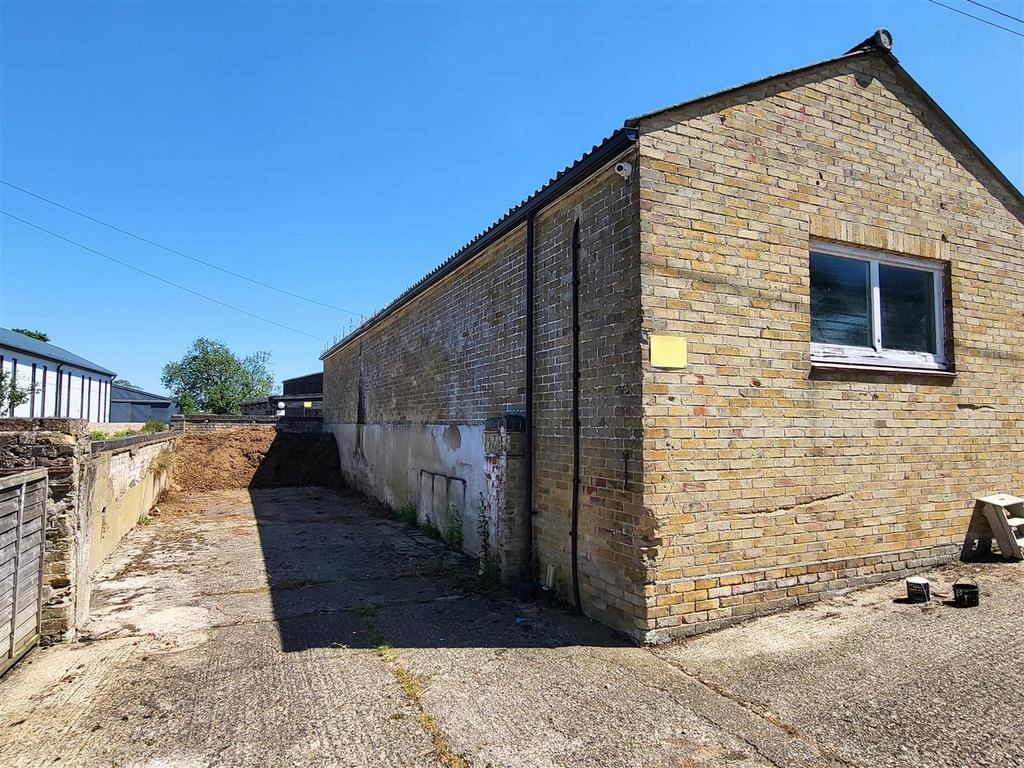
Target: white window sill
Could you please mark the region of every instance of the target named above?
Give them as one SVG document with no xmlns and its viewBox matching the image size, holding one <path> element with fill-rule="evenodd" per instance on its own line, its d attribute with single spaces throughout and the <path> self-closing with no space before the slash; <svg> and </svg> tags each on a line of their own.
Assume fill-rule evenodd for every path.
<svg viewBox="0 0 1024 768">
<path fill-rule="evenodd" d="M 827 360 L 812 359 L 811 364 L 812 371 L 816 370 L 831 371 L 858 371 L 880 373 L 911 374 L 925 376 L 948 378 L 955 378 L 956 372 L 945 367 L 933 366 L 906 365 L 893 361 L 881 361 L 877 363 L 855 362 L 851 361 L 847 362 L 831 358 Z"/>
</svg>

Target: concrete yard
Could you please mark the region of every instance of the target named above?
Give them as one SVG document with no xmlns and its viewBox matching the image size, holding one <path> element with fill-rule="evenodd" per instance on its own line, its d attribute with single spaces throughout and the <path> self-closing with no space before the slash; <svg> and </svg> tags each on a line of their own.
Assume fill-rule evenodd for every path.
<svg viewBox="0 0 1024 768">
<path fill-rule="evenodd" d="M 926 607 L 895 602 L 904 587 L 896 582 L 674 645 L 650 649 L 637 648 L 596 624 L 558 609 L 525 604 L 479 589 L 467 559 L 388 518 L 358 496 L 318 489 L 212 492 L 164 506 L 152 522 L 131 532 L 94 582 L 93 614 L 82 642 L 35 651 L 0 681 L 0 766 L 24 766 L 514 766 L 835 767 L 1024 765 L 1024 743 L 1017 737 L 1015 718 L 1024 708 L 1019 646 L 1024 564 L 957 566 L 931 576 L 940 593 L 958 574 L 975 571 L 982 586 L 982 606 L 963 611 L 936 601 Z"/>
</svg>

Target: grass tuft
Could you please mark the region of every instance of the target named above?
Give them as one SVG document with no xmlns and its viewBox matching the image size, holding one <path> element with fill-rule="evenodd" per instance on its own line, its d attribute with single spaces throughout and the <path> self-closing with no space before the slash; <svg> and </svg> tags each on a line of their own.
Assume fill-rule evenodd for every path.
<svg viewBox="0 0 1024 768">
<path fill-rule="evenodd" d="M 417 526 L 417 510 L 415 505 L 411 502 L 407 502 L 394 511 L 397 518 L 401 523 L 410 526 Z"/>
<path fill-rule="evenodd" d="M 379 656 L 390 667 L 398 686 L 410 704 L 415 708 L 418 722 L 430 738 L 435 757 L 447 768 L 469 768 L 468 762 L 451 748 L 446 735 L 435 719 L 425 708 L 421 699 L 424 688 L 422 681 L 412 672 L 403 666 L 396 651 L 387 641 L 377 623 L 374 608 L 364 605 L 353 610 L 362 619 Z"/>
<path fill-rule="evenodd" d="M 446 529 L 445 540 L 454 551 L 461 551 L 463 544 L 463 517 L 455 505 L 449 505 L 446 523 Z"/>
</svg>

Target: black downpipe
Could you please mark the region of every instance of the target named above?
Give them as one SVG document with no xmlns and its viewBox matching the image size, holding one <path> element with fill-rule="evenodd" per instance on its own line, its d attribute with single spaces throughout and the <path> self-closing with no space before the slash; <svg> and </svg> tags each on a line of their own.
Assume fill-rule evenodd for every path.
<svg viewBox="0 0 1024 768">
<path fill-rule="evenodd" d="M 532 590 L 534 582 L 533 539 L 533 457 L 534 453 L 533 430 L 534 390 L 534 272 L 534 215 L 531 211 L 526 220 L 526 285 L 525 332 L 526 338 L 525 361 L 525 389 L 524 476 L 525 524 L 524 529 L 526 564 L 525 582 L 524 586 L 527 591 Z"/>
<path fill-rule="evenodd" d="M 579 290 L 580 282 L 579 269 L 580 227 L 578 218 L 573 226 L 572 241 L 572 413 L 573 437 L 573 467 L 571 529 L 571 558 L 574 601 L 577 611 L 582 611 L 579 583 L 578 560 L 580 473 L 580 425 L 579 402 L 580 367 L 579 358 L 580 325 L 579 318 Z"/>
</svg>

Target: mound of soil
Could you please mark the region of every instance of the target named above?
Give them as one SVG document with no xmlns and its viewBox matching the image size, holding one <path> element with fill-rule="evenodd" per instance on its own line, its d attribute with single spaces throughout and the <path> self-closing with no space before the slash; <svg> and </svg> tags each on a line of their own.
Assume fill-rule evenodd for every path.
<svg viewBox="0 0 1024 768">
<path fill-rule="evenodd" d="M 209 491 L 243 488 L 314 486 L 341 487 L 337 444 L 331 434 L 301 434 L 279 433 L 272 427 L 243 427 L 243 428 L 186 433 L 175 442 L 174 463 L 170 490 L 173 495 L 184 495 Z"/>
</svg>

